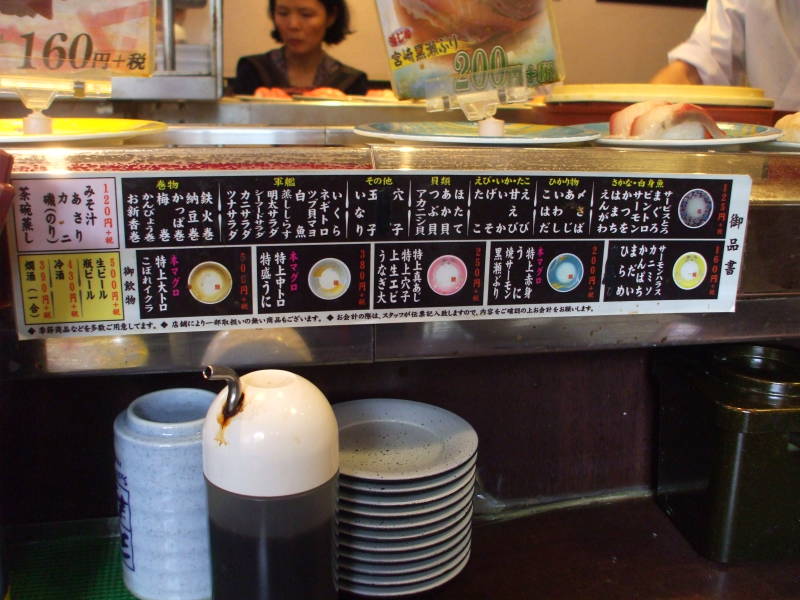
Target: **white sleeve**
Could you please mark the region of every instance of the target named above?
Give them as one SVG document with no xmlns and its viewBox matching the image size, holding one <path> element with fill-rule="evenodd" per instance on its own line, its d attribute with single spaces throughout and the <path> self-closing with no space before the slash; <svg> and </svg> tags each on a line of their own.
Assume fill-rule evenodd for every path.
<svg viewBox="0 0 800 600">
<path fill-rule="evenodd" d="M 709 0 L 706 11 L 696 25 L 689 39 L 676 47 L 668 53 L 668 61 L 681 60 L 692 65 L 697 69 L 703 83 L 709 85 L 742 85 L 745 73 L 744 66 L 745 29 L 744 24 L 744 8 L 740 7 L 742 0 Z"/>
</svg>

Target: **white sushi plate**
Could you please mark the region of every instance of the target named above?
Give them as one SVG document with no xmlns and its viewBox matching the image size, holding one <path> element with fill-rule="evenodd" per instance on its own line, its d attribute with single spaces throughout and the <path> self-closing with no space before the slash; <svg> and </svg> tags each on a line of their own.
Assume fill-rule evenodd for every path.
<svg viewBox="0 0 800 600">
<path fill-rule="evenodd" d="M 776 139 L 782 135 L 782 130 L 762 125 L 724 122 L 718 122 L 717 125 L 726 133 L 726 137 L 703 139 L 682 139 L 678 140 L 666 139 L 649 139 L 614 137 L 609 136 L 609 126 L 607 122 L 583 124 L 583 127 L 599 132 L 601 136 L 594 142 L 602 145 L 628 147 L 670 148 L 677 147 L 700 147 L 704 148 L 770 142 Z"/>
</svg>

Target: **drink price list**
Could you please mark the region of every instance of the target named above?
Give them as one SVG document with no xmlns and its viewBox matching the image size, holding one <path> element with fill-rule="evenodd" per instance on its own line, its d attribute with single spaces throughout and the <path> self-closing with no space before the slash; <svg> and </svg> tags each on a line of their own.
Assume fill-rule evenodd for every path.
<svg viewBox="0 0 800 600">
<path fill-rule="evenodd" d="M 13 255 L 18 331 L 20 338 L 427 321 L 659 313 L 733 311 L 741 265 L 751 182 L 746 175 L 716 175 L 500 172 L 349 171 L 341 172 L 203 172 L 115 174 L 63 178 L 33 175 L 15 179 Z"/>
</svg>

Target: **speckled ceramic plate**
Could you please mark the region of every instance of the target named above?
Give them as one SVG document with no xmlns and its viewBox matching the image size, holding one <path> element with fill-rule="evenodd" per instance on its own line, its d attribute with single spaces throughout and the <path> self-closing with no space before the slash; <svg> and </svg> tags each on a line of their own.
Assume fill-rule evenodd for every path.
<svg viewBox="0 0 800 600">
<path fill-rule="evenodd" d="M 340 403 L 333 406 L 339 426 L 340 446 L 340 473 L 350 477 L 378 481 L 415 479 L 440 475 L 463 464 L 476 452 L 478 444 L 477 432 L 465 420 L 451 412 L 433 405 L 403 399 L 370 398 Z"/>
<path fill-rule="evenodd" d="M 452 516 L 425 526 L 402 529 L 389 529 L 383 530 L 362 528 L 339 521 L 338 526 L 340 534 L 373 541 L 378 540 L 397 541 L 421 538 L 463 525 L 462 521 L 467 514 L 472 512 L 472 506 L 468 505 Z"/>
<path fill-rule="evenodd" d="M 410 573 L 378 573 L 368 574 L 345 570 L 339 570 L 339 580 L 347 582 L 373 586 L 392 587 L 421 583 L 437 577 L 452 569 L 470 554 L 470 545 L 469 540 L 461 545 L 460 551 L 453 558 L 441 564 L 432 566 L 426 569 Z"/>
<path fill-rule="evenodd" d="M 447 518 L 457 513 L 472 503 L 473 487 L 468 486 L 457 501 L 436 511 L 408 516 L 400 516 L 372 517 L 354 514 L 338 509 L 337 519 L 354 527 L 383 530 L 388 529 L 399 529 L 424 526 Z"/>
<path fill-rule="evenodd" d="M 340 473 L 339 482 L 340 488 L 350 493 L 368 493 L 374 495 L 380 494 L 390 496 L 394 494 L 402 495 L 417 492 L 423 493 L 428 490 L 449 484 L 476 470 L 477 452 L 463 464 L 440 475 L 424 478 L 396 481 L 385 480 L 373 481 L 350 477 Z"/>
<path fill-rule="evenodd" d="M 397 564 L 418 561 L 437 555 L 452 548 L 460 543 L 463 539 L 471 537 L 471 527 L 472 509 L 459 521 L 458 525 L 440 533 L 415 540 L 404 542 L 408 548 L 396 550 L 387 549 L 385 544 L 380 544 L 377 550 L 362 549 L 339 542 L 338 555 L 353 562 L 377 564 Z"/>
<path fill-rule="evenodd" d="M 350 557 L 365 561 L 367 556 L 372 556 L 375 562 L 390 562 L 399 561 L 401 557 L 411 553 L 414 557 L 407 557 L 406 560 L 416 560 L 421 558 L 414 553 L 432 546 L 444 545 L 453 538 L 461 536 L 465 531 L 472 531 L 472 510 L 468 510 L 455 525 L 446 530 L 422 537 L 405 540 L 367 540 L 339 535 L 339 546 L 340 552 L 350 553 Z M 359 551 L 362 555 L 356 555 Z"/>
<path fill-rule="evenodd" d="M 366 575 L 393 576 L 414 573 L 434 568 L 449 562 L 470 546 L 471 539 L 469 535 L 462 535 L 454 546 L 449 549 L 421 560 L 398 563 L 379 564 L 356 561 L 340 557 L 338 563 L 339 573 L 351 572 Z"/>
<path fill-rule="evenodd" d="M 415 504 L 381 506 L 350 502 L 343 500 L 339 497 L 338 508 L 340 513 L 380 518 L 394 518 L 427 515 L 434 512 L 443 510 L 455 504 L 474 491 L 474 477 L 465 480 L 461 486 L 444 497 L 426 502 Z"/>
<path fill-rule="evenodd" d="M 415 493 L 385 494 L 366 493 L 348 489 L 345 485 L 340 483 L 338 499 L 346 505 L 363 505 L 369 507 L 405 507 L 427 503 L 445 498 L 460 490 L 474 478 L 475 474 L 474 462 L 472 467 L 465 474 L 451 482 L 426 490 Z"/>
<path fill-rule="evenodd" d="M 420 593 L 440 586 L 455 577 L 466 565 L 469 560 L 470 553 L 468 551 L 463 558 L 452 568 L 438 576 L 427 579 L 418 583 L 405 585 L 397 584 L 386 586 L 380 586 L 368 585 L 342 580 L 340 580 L 340 589 L 349 592 L 364 596 L 377 597 L 397 597 Z"/>
</svg>

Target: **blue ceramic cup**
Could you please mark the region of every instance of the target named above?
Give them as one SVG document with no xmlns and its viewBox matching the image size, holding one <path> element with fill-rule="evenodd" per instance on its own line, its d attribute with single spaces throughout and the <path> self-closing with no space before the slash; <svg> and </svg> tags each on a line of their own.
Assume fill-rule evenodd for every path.
<svg viewBox="0 0 800 600">
<path fill-rule="evenodd" d="M 117 495 L 124 583 L 132 594 L 142 600 L 204 600 L 211 597 L 211 588 L 207 501 L 202 466 L 201 432 L 204 419 L 215 394 L 205 390 L 190 388 L 175 388 L 156 391 L 138 397 L 114 421 L 114 439 L 116 459 Z"/>
</svg>

